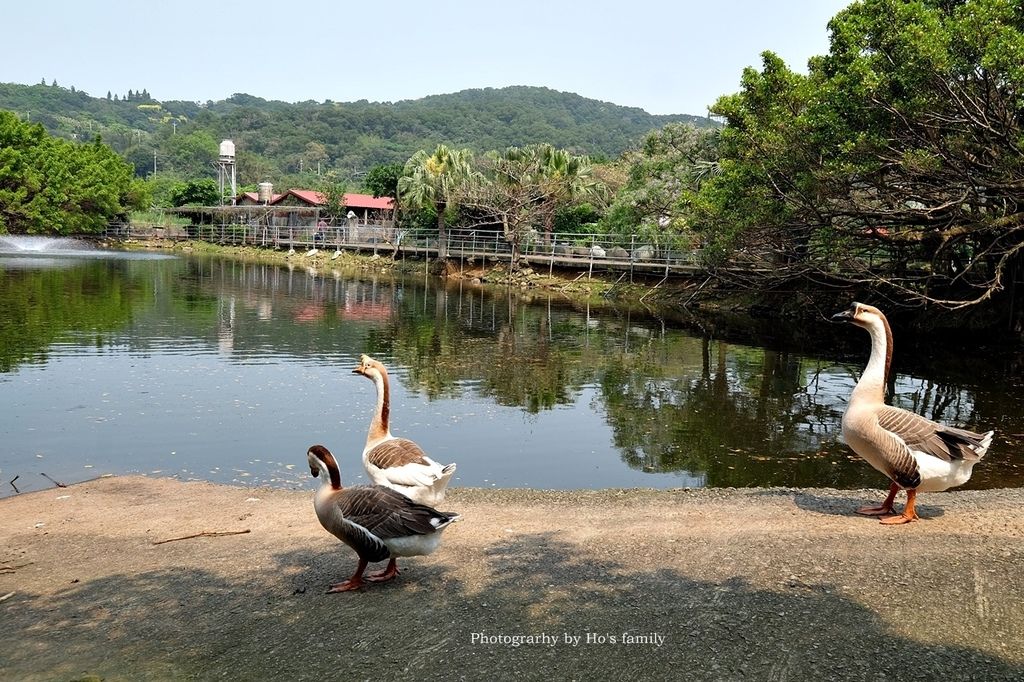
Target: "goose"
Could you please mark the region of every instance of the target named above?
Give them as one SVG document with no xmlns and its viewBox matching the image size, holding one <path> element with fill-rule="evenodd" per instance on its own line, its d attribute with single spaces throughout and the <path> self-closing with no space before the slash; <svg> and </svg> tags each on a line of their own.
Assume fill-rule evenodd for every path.
<svg viewBox="0 0 1024 682">
<path fill-rule="evenodd" d="M 878 308 L 855 302 L 847 309 L 836 313 L 832 319 L 849 322 L 867 330 L 871 339 L 871 352 L 866 368 L 853 390 L 842 420 L 843 438 L 850 448 L 892 481 L 888 495 L 881 505 L 861 507 L 858 514 L 881 517 L 882 524 L 904 524 L 918 519 L 915 509 L 916 493 L 942 491 L 964 484 L 970 479 L 973 467 L 987 454 L 994 432 L 978 433 L 937 423 L 913 412 L 885 404 L 884 392 L 892 355 L 892 333 L 886 317 Z M 900 488 L 907 490 L 907 502 L 902 514 L 894 514 L 893 503 Z"/>
<path fill-rule="evenodd" d="M 321 526 L 355 551 L 359 559 L 356 571 L 348 580 L 330 586 L 328 594 L 358 589 L 367 581 L 380 583 L 398 576 L 397 557 L 428 555 L 437 550 L 443 529 L 461 518 L 460 514 L 439 511 L 418 503 L 387 487 L 375 485 L 343 488 L 337 461 L 324 445 L 314 445 L 307 450 L 307 457 L 311 474 L 323 480 L 314 497 L 314 507 Z M 390 559 L 384 571 L 363 576 L 368 563 Z"/>
<path fill-rule="evenodd" d="M 388 374 L 384 364 L 363 354 L 359 366 L 352 371 L 369 379 L 375 384 L 377 396 L 376 408 L 370 425 L 362 458 L 367 474 L 373 483 L 391 488 L 406 495 L 416 502 L 432 506 L 442 502 L 448 485 L 456 469 L 456 463 L 442 465 L 428 457 L 416 443 L 408 439 L 395 437 L 390 432 L 390 394 Z"/>
</svg>

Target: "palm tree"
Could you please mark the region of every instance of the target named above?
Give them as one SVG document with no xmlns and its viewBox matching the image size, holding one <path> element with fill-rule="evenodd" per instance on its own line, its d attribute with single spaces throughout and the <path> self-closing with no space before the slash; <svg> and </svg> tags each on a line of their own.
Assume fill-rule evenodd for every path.
<svg viewBox="0 0 1024 682">
<path fill-rule="evenodd" d="M 537 168 L 537 178 L 543 198 L 545 241 L 550 243 L 554 216 L 557 209 L 567 203 L 596 195 L 601 189 L 600 184 L 593 178 L 591 164 L 587 157 L 573 155 L 563 149 L 557 149 L 548 144 L 535 148 Z"/>
<path fill-rule="evenodd" d="M 433 207 L 437 213 L 438 245 L 438 258 L 443 261 L 447 258 L 447 238 L 445 222 L 445 211 L 453 202 L 457 201 L 457 190 L 474 175 L 471 167 L 472 153 L 469 149 L 454 150 L 440 143 L 430 155 L 424 150 L 417 151 L 406 163 L 401 177 L 398 182 L 398 193 L 403 205 L 412 208 L 420 208 Z"/>
</svg>

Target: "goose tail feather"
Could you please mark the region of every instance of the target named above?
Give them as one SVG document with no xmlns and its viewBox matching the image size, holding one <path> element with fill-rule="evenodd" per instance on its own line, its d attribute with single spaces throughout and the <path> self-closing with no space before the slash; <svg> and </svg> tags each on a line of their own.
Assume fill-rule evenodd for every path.
<svg viewBox="0 0 1024 682">
<path fill-rule="evenodd" d="M 963 458 L 978 460 L 982 459 L 986 454 L 992 442 L 994 431 L 989 431 L 983 434 L 951 427 L 946 427 L 937 434 L 941 439 L 946 442 L 955 457 L 958 451 Z"/>
</svg>

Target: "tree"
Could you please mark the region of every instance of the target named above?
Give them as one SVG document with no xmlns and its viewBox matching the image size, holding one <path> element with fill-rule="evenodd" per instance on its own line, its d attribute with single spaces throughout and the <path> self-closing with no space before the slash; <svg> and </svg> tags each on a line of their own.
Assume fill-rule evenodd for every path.
<svg viewBox="0 0 1024 682">
<path fill-rule="evenodd" d="M 175 189 L 180 185 L 184 183 L 184 179 L 177 174 L 169 171 L 158 171 L 160 172 L 150 174 L 144 181 L 146 185 L 146 191 L 152 204 L 158 207 L 169 208 L 175 205 L 173 201 Z"/>
<path fill-rule="evenodd" d="M 833 277 L 848 282 L 866 282 L 902 301 L 939 303 L 954 308 L 989 302 L 1021 273 L 1024 250 L 1024 64 L 1024 6 L 999 0 L 861 0 L 840 13 L 830 22 L 830 54 L 812 59 L 807 77 L 792 72 L 773 54 L 765 52 L 762 71 L 747 69 L 740 92 L 718 100 L 711 112 L 725 118 L 718 175 L 707 180 L 694 198 L 692 220 L 725 255 L 737 249 L 765 253 L 786 276 Z M 1006 295 L 998 302 L 1012 319 L 1013 296 Z"/>
<path fill-rule="evenodd" d="M 324 203 L 321 210 L 332 224 L 343 224 L 346 213 L 345 194 L 347 190 L 347 183 L 339 178 L 335 172 L 330 171 L 321 177 L 316 189 L 324 196 Z"/>
<path fill-rule="evenodd" d="M 396 197 L 398 192 L 398 183 L 403 171 L 403 164 L 380 164 L 375 166 L 368 171 L 363 181 L 363 187 L 375 197 Z"/>
<path fill-rule="evenodd" d="M 518 255 L 524 240 L 539 229 L 544 228 L 549 241 L 551 225 L 558 210 L 574 200 L 597 193 L 600 185 L 590 181 L 589 164 L 585 158 L 574 156 L 545 144 L 520 148 L 512 147 L 500 152 L 490 152 L 483 160 L 483 171 L 478 178 L 464 185 L 460 203 L 474 211 L 479 224 L 501 224 L 504 239 L 511 245 L 513 268 L 518 264 Z"/>
<path fill-rule="evenodd" d="M 42 234 L 49 233 L 64 234 L 97 232 L 142 200 L 133 188 L 131 167 L 97 138 L 86 145 L 48 136 L 40 124 L 22 123 L 13 113 L 0 111 L 0 231 Z"/>
<path fill-rule="evenodd" d="M 215 169 L 219 145 L 210 132 L 203 130 L 194 130 L 186 134 L 171 135 L 163 139 L 160 146 L 162 166 L 168 166 L 173 170 L 187 177 L 197 178 L 212 175 Z"/>
<path fill-rule="evenodd" d="M 177 184 L 171 189 L 170 198 L 172 205 L 176 207 L 185 206 L 215 206 L 220 204 L 221 200 L 219 188 L 215 180 L 206 178 L 207 179 L 191 180 Z"/>
<path fill-rule="evenodd" d="M 710 167 L 717 162 L 718 129 L 698 129 L 688 124 L 670 123 L 661 129 L 650 133 L 645 137 L 637 151 L 628 155 L 628 178 L 602 221 L 602 229 L 623 234 L 645 234 L 657 239 L 658 233 L 667 230 L 678 233 L 689 227 L 685 218 L 689 196 L 713 173 Z"/>
<path fill-rule="evenodd" d="M 527 147 L 528 154 L 532 156 L 535 167 L 536 179 L 541 197 L 541 208 L 546 242 L 550 242 L 553 222 L 558 209 L 567 203 L 592 197 L 600 193 L 602 187 L 592 178 L 590 161 L 586 157 L 573 155 L 562 149 L 557 149 L 548 143 L 534 147 Z"/>
<path fill-rule="evenodd" d="M 472 154 L 468 149 L 454 150 L 440 143 L 431 154 L 421 150 L 415 153 L 406 163 L 398 183 L 398 191 L 403 207 L 418 209 L 432 207 L 437 213 L 438 253 L 439 260 L 445 261 L 448 255 L 445 211 L 455 207 L 459 188 L 474 177 L 471 165 Z"/>
<path fill-rule="evenodd" d="M 279 170 L 265 157 L 247 150 L 239 150 L 236 155 L 237 173 L 240 184 L 258 184 L 259 182 L 272 180 L 279 174 Z"/>
<path fill-rule="evenodd" d="M 520 148 L 509 148 L 502 152 L 489 152 L 482 161 L 483 172 L 471 182 L 464 185 L 460 203 L 472 211 L 476 219 L 474 226 L 501 225 L 503 237 L 511 246 L 511 268 L 517 268 L 522 243 L 542 220 L 544 196 L 538 181 L 536 154 Z"/>
</svg>

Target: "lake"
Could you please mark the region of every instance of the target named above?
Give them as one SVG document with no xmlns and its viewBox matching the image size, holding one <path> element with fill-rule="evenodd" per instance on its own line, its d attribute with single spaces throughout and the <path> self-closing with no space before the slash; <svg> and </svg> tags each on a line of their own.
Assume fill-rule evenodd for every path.
<svg viewBox="0 0 1024 682">
<path fill-rule="evenodd" d="M 322 442 L 336 453 L 346 483 L 366 483 L 360 457 L 375 398 L 373 384 L 352 372 L 362 352 L 385 362 L 392 377 L 392 432 L 416 440 L 437 461 L 459 463 L 454 485 L 563 489 L 621 487 L 778 486 L 887 487 L 887 481 L 842 445 L 839 432 L 845 401 L 868 356 L 868 335 L 859 328 L 825 323 L 805 329 L 686 318 L 620 307 L 573 303 L 555 294 L 441 283 L 425 276 L 324 272 L 206 257 L 169 258 L 147 253 L 83 254 L 41 249 L 36 253 L 0 253 L 0 496 L 112 474 L 133 473 L 254 486 L 314 487 L 304 456 L 309 445 Z M 931 349 L 896 337 L 892 403 L 972 429 L 998 429 L 992 448 L 966 488 L 1015 487 L 1023 485 L 1024 395 L 1020 356 L 1011 350 Z"/>
</svg>

